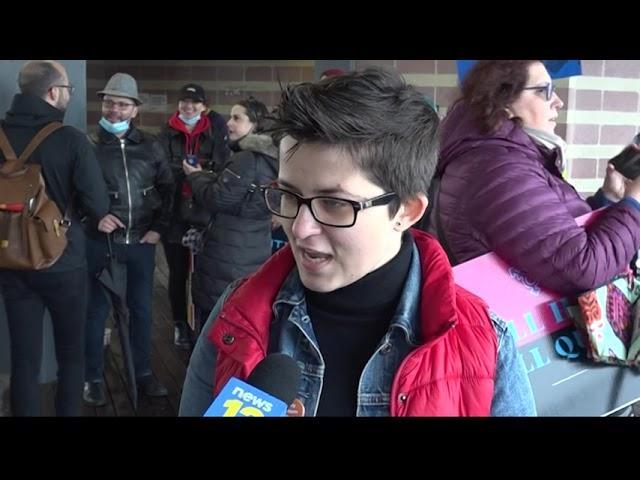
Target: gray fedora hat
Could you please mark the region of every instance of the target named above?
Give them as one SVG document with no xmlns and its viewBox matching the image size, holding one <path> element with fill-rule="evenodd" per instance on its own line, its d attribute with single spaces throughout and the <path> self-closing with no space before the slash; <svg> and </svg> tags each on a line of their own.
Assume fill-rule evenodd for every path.
<svg viewBox="0 0 640 480">
<path fill-rule="evenodd" d="M 109 80 L 103 90 L 96 92 L 100 96 L 109 95 L 133 99 L 137 105 L 141 105 L 142 103 L 138 96 L 137 82 L 131 75 L 124 73 L 115 73 Z"/>
</svg>

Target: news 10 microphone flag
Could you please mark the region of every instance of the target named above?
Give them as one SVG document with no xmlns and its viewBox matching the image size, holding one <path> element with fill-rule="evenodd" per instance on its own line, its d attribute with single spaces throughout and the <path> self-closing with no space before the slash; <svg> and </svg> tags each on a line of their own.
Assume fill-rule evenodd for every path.
<svg viewBox="0 0 640 480">
<path fill-rule="evenodd" d="M 234 377 L 232 377 L 227 383 L 214 401 L 204 414 L 204 417 L 285 417 L 288 407 L 286 403 L 268 394 L 253 386 Z"/>
</svg>

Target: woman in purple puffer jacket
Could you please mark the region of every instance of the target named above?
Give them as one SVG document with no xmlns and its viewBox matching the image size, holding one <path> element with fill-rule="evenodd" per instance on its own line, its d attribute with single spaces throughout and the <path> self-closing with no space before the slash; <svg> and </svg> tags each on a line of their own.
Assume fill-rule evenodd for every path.
<svg viewBox="0 0 640 480">
<path fill-rule="evenodd" d="M 558 113 L 563 103 L 556 93 L 549 74 L 541 61 L 531 60 L 501 61 L 479 61 L 469 73 L 462 86 L 462 98 L 456 102 L 442 125 L 440 158 L 436 174 L 441 176 L 438 206 L 431 215 L 431 231 L 436 234 L 435 217 L 439 212 L 440 230 L 454 264 L 461 263 L 491 251 L 495 252 L 510 264 L 525 272 L 530 279 L 545 287 L 563 294 L 573 294 L 600 286 L 625 269 L 640 246 L 640 178 L 630 182 L 609 165 L 602 188 L 585 202 L 572 186 L 563 179 L 565 142 L 554 134 Z M 577 226 L 575 218 L 607 204 L 612 205 L 588 228 Z"/>
</svg>

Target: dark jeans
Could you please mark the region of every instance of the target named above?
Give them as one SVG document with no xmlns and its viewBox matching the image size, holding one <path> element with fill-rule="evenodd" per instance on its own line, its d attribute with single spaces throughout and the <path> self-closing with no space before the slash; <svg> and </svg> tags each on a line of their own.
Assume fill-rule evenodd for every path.
<svg viewBox="0 0 640 480">
<path fill-rule="evenodd" d="M 187 307 L 186 288 L 188 275 L 189 251 L 190 250 L 180 244 L 163 241 L 163 246 L 169 271 L 168 291 L 174 322 L 187 322 Z"/>
<path fill-rule="evenodd" d="M 130 318 L 130 336 L 136 377 L 138 378 L 151 373 L 150 362 L 152 317 L 153 275 L 155 264 L 155 245 L 147 244 L 113 244 L 113 250 L 121 268 L 126 268 L 126 302 Z M 107 255 L 106 240 L 97 240 L 87 236 L 87 255 L 89 279 L 89 305 L 87 311 L 86 344 L 86 358 L 85 381 L 97 381 L 103 379 L 104 365 L 104 353 L 103 344 L 105 324 L 110 310 L 110 300 L 102 286 L 96 277 L 106 265 Z"/>
<path fill-rule="evenodd" d="M 13 416 L 39 416 L 41 407 L 40 390 L 38 377 L 41 368 L 43 343 L 43 319 L 45 306 L 51 316 L 58 369 L 57 376 L 58 381 L 54 407 L 58 416 L 79 416 L 81 412 L 84 362 L 84 335 L 87 299 L 86 280 L 86 266 L 68 271 L 53 273 L 30 271 L 0 271 L 0 289 L 3 293 L 7 315 L 11 348 L 11 380 L 10 399 Z"/>
</svg>

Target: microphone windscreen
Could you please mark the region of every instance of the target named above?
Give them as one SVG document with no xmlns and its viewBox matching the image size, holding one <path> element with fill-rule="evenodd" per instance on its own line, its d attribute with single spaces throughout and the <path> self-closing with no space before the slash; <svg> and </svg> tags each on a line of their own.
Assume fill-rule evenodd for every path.
<svg viewBox="0 0 640 480">
<path fill-rule="evenodd" d="M 290 405 L 296 397 L 299 389 L 301 377 L 301 370 L 294 359 L 288 355 L 280 353 L 275 353 L 267 356 L 260 362 L 256 366 L 245 382 L 277 398 Z"/>
</svg>

